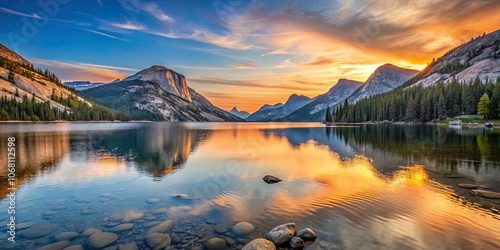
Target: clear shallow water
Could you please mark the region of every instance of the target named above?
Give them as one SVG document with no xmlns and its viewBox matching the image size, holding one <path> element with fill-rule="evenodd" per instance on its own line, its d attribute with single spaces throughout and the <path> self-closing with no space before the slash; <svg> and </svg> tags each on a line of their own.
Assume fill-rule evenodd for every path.
<svg viewBox="0 0 500 250">
<path fill-rule="evenodd" d="M 320 238 L 307 249 L 331 249 L 335 246 L 344 249 L 500 249 L 500 201 L 470 195 L 469 190 L 457 187 L 457 183 L 474 183 L 500 192 L 500 130 L 454 129 L 432 126 L 374 125 L 326 128 L 319 124 L 197 123 L 83 123 L 0 124 L 0 139 L 1 165 L 6 167 L 6 141 L 9 136 L 16 136 L 18 160 L 17 222 L 52 223 L 57 226 L 48 235 L 34 239 L 18 238 L 15 245 L 8 242 L 6 233 L 0 239 L 0 249 L 35 249 L 53 242 L 53 236 L 64 231 L 81 232 L 87 228 L 98 228 L 107 232 L 112 224 L 105 218 L 134 211 L 145 214 L 145 218 L 134 221 L 134 229 L 119 233 L 117 245 L 134 241 L 144 248 L 142 238 L 149 228 L 146 224 L 152 221 L 175 220 L 173 233 L 188 241 L 194 241 L 194 245 L 202 245 L 194 237 L 228 236 L 237 241 L 234 248 L 264 234 L 276 225 L 294 221 L 300 228 L 311 227 Z M 232 225 L 247 220 L 257 229 L 245 239 L 230 234 Z M 1 182 L 0 221 L 7 223 L 6 182 Z M 229 232 L 195 236 L 205 225 L 224 227 Z M 261 178 L 267 174 L 278 176 L 285 181 L 272 185 L 266 184 Z M 80 236 L 71 243 L 85 245 L 86 237 Z M 165 207 L 169 212 L 155 215 L 153 210 Z M 180 199 L 172 196 L 184 193 L 188 198 Z M 0 173 L 4 181 L 7 171 L 3 167 Z M 154 204 L 146 201 L 151 198 L 160 200 Z M 462 178 L 447 178 L 450 174 Z"/>
</svg>

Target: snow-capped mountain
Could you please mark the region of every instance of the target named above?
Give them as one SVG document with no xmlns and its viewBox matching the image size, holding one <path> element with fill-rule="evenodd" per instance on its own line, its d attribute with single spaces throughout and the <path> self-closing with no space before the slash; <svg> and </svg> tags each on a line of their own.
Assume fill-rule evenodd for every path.
<svg viewBox="0 0 500 250">
<path fill-rule="evenodd" d="M 390 91 L 401 85 L 414 76 L 417 75 L 418 71 L 403 68 L 390 64 L 384 64 L 376 69 L 371 75 L 366 82 L 353 93 L 348 98 L 349 103 L 354 103 L 362 99 L 378 94 Z"/>
<path fill-rule="evenodd" d="M 167 92 L 178 96 L 190 102 L 192 101 L 185 76 L 163 66 L 156 65 L 149 68 L 143 70 L 135 74 L 124 79 L 123 81 L 137 80 L 153 82 L 159 84 L 159 86 Z"/>
<path fill-rule="evenodd" d="M 455 77 L 459 82 L 469 82 L 477 78 L 484 82 L 488 80 L 496 80 L 500 75 L 500 30 L 475 38 L 466 43 L 454 48 L 436 60 L 430 63 L 428 67 L 421 71 L 417 77 L 419 79 L 413 84 L 421 84 L 425 87 L 434 84 L 440 80 L 448 82 Z"/>
<path fill-rule="evenodd" d="M 230 111 L 230 113 L 239 117 L 243 119 L 244 119 L 248 118 L 251 114 L 248 112 L 244 111 L 240 111 L 235 107 L 233 107 Z"/>
<path fill-rule="evenodd" d="M 251 115 L 245 120 L 249 121 L 269 121 L 279 119 L 284 117 L 290 114 L 299 109 L 310 102 L 311 98 L 301 95 L 292 94 L 288 99 L 285 104 L 277 103 L 279 104 L 271 105 L 266 104 L 257 111 Z"/>
<path fill-rule="evenodd" d="M 325 93 L 316 97 L 309 103 L 296 111 L 285 117 L 279 120 L 286 121 L 321 121 L 324 119 L 326 110 L 328 107 L 332 107 L 342 102 L 364 83 L 356 81 L 345 79 L 339 79 L 339 81 Z"/>
</svg>

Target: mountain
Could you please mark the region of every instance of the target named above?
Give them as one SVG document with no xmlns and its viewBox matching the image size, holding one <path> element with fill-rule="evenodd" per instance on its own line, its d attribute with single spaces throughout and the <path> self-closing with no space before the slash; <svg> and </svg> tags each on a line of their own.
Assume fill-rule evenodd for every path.
<svg viewBox="0 0 500 250">
<path fill-rule="evenodd" d="M 0 108 L 0 120 L 50 121 L 57 120 L 104 120 L 127 119 L 124 115 L 116 113 L 109 109 L 88 101 L 81 97 L 71 90 L 63 86 L 55 74 L 47 70 L 35 69 L 30 62 L 25 60 L 19 55 L 9 50 L 4 46 L 0 44 L 0 95 L 1 99 Z"/>
<path fill-rule="evenodd" d="M 155 65 L 149 68 L 143 70 L 131 76 L 125 78 L 123 81 L 127 81 L 136 80 L 154 82 L 158 84 L 161 88 L 167 92 L 178 96 L 190 102 L 192 101 L 185 76 L 178 73 L 172 70 L 162 66 Z"/>
<path fill-rule="evenodd" d="M 103 85 L 107 83 L 103 83 L 95 82 L 93 83 L 89 81 L 73 81 L 71 82 L 63 82 L 63 85 L 69 88 L 72 88 L 78 91 L 96 87 Z"/>
<path fill-rule="evenodd" d="M 299 109 L 310 102 L 311 98 L 301 95 L 292 94 L 284 104 L 279 103 L 274 105 L 270 105 L 266 104 L 257 111 L 251 115 L 245 120 L 249 121 L 269 121 L 279 119 L 284 117 L 290 114 Z"/>
<path fill-rule="evenodd" d="M 25 59 L 16 53 L 12 51 L 6 47 L 4 45 L 0 44 L 0 57 L 5 58 L 11 61 L 13 61 L 26 66 L 30 65 L 30 62 Z"/>
<path fill-rule="evenodd" d="M 406 85 L 416 84 L 420 84 L 425 87 L 432 85 L 440 81 L 449 82 L 454 78 L 461 82 L 470 82 L 476 78 L 478 78 L 483 82 L 490 80 L 495 81 L 500 75 L 500 47 L 500 30 L 472 39 L 468 42 L 452 49 L 436 60 L 433 60 L 414 80 Z"/>
<path fill-rule="evenodd" d="M 396 88 L 404 83 L 409 79 L 417 75 L 418 71 L 402 68 L 396 66 L 391 64 L 384 64 L 376 69 L 371 75 L 365 83 L 360 87 L 352 94 L 348 98 L 349 103 L 354 103 L 362 99 L 378 94 L 387 92 Z"/>
<path fill-rule="evenodd" d="M 283 121 L 297 122 L 300 121 L 318 122 L 324 120 L 327 107 L 332 107 L 342 102 L 364 83 L 356 81 L 345 79 L 339 79 L 339 81 L 325 93 L 316 97 L 309 103 L 296 111 L 285 117 L 278 120 Z"/>
<path fill-rule="evenodd" d="M 243 121 L 243 120 L 215 106 L 203 96 L 193 89 L 188 87 L 186 79 L 183 75 L 162 66 L 153 66 L 153 67 L 143 70 L 121 81 L 117 81 L 97 87 L 80 91 L 81 95 L 109 108 L 126 113 L 134 120 L 147 120 L 181 122 L 182 121 Z"/>
<path fill-rule="evenodd" d="M 198 93 L 192 88 L 188 87 L 190 95 L 191 95 L 193 104 L 202 111 L 202 116 L 211 121 L 224 121 L 239 122 L 244 120 L 238 116 L 237 116 L 219 108 L 214 105 L 207 99 L 202 95 Z"/>
<path fill-rule="evenodd" d="M 244 111 L 240 111 L 235 107 L 232 108 L 234 109 L 231 109 L 230 113 L 243 119 L 244 119 L 248 118 L 251 114 L 248 112 Z"/>
</svg>

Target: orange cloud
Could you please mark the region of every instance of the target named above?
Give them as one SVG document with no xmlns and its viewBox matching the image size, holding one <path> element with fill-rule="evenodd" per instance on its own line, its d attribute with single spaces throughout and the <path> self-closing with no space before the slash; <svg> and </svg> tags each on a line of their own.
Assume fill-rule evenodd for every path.
<svg viewBox="0 0 500 250">
<path fill-rule="evenodd" d="M 34 59 L 29 60 L 37 67 L 46 68 L 55 73 L 63 82 L 68 81 L 73 81 L 82 80 L 94 82 L 110 82 L 116 79 L 121 79 L 125 78 L 128 74 L 122 71 L 125 70 L 132 71 L 132 69 L 110 66 L 92 64 L 78 63 L 74 63 L 74 64 L 50 60 Z"/>
</svg>

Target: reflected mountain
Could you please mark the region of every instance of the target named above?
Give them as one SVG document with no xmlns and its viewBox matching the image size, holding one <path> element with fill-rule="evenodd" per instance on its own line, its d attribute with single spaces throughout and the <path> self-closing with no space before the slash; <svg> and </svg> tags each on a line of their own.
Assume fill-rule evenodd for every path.
<svg viewBox="0 0 500 250">
<path fill-rule="evenodd" d="M 16 138 L 15 144 L 16 160 L 16 176 L 17 186 L 20 186 L 31 179 L 38 171 L 52 171 L 53 169 L 70 150 L 69 143 L 69 133 L 65 131 L 53 133 L 17 133 L 17 132 L 6 134 L 0 133 L 0 141 L 5 143 L 0 143 L 0 152 L 7 152 L 7 139 L 12 136 Z M 0 157 L 0 165 L 5 167 L 0 168 L 0 186 L 5 187 L 0 190 L 0 198 L 4 198 L 9 193 L 6 187 L 9 187 L 8 182 L 7 154 L 2 153 L 2 157 Z"/>
<path fill-rule="evenodd" d="M 77 150 L 82 153 L 92 152 L 96 150 L 105 151 L 132 161 L 136 162 L 140 170 L 157 177 L 165 176 L 182 167 L 191 153 L 199 144 L 207 139 L 211 134 L 211 130 L 199 130 L 191 129 L 180 123 L 148 123 L 142 125 L 140 129 L 112 131 L 97 133 L 90 133 L 80 134 L 86 138 L 78 138 L 73 146 L 83 150 Z M 90 148 L 82 149 L 82 147 L 92 147 Z M 92 158 L 92 155 L 87 156 Z"/>
</svg>

